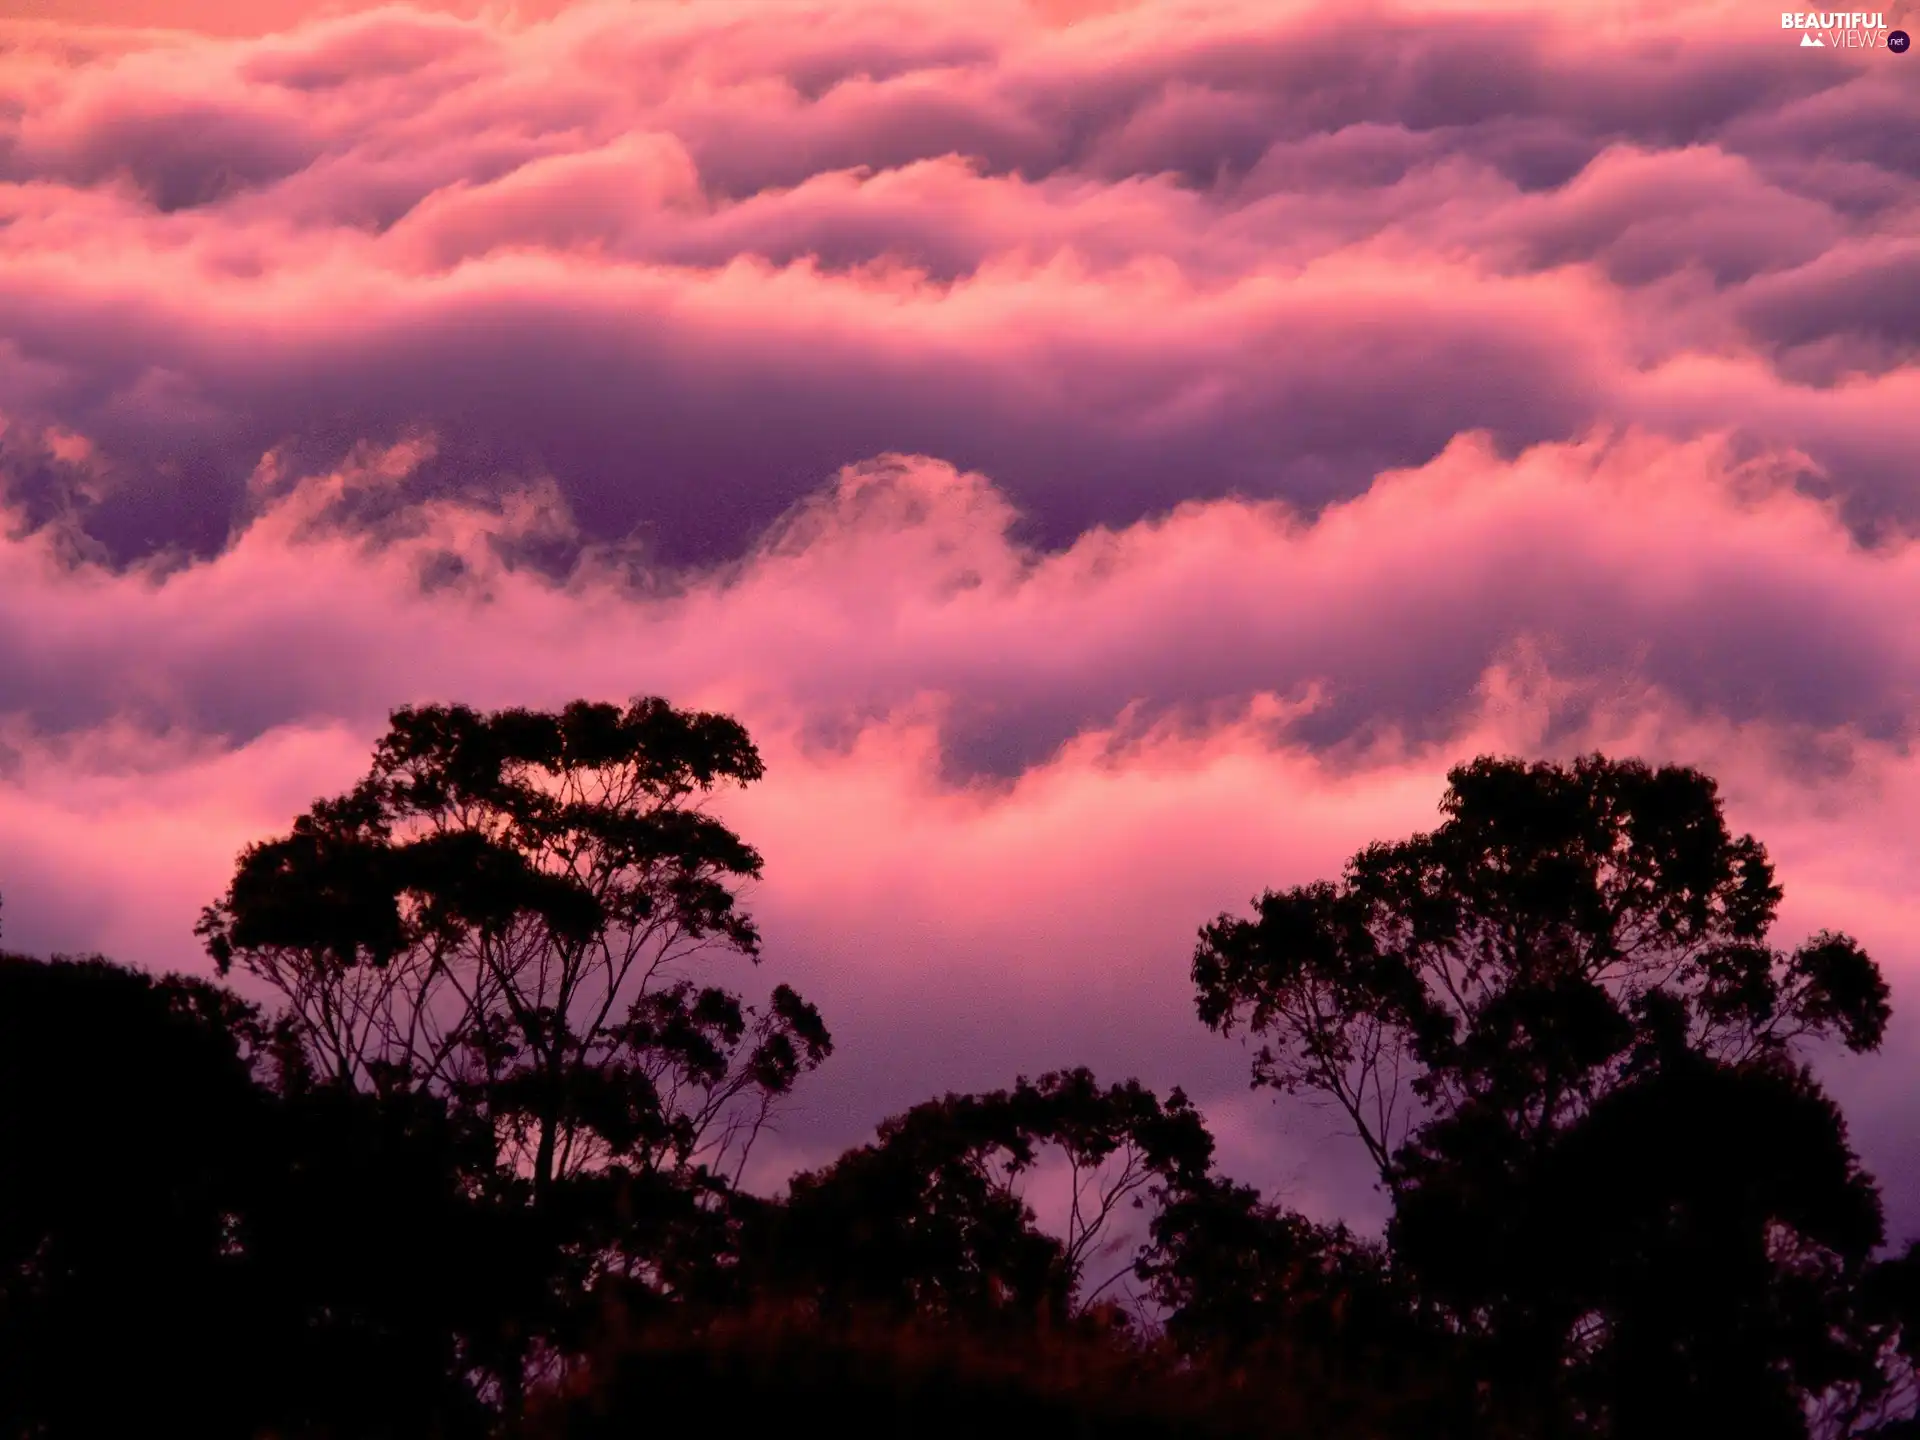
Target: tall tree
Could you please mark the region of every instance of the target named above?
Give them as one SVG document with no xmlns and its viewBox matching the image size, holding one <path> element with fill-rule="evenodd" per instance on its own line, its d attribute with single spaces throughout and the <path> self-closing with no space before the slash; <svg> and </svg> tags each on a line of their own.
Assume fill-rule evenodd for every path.
<svg viewBox="0 0 1920 1440">
<path fill-rule="evenodd" d="M 1564 766 L 1483 759 L 1451 771 L 1439 829 L 1356 854 L 1342 879 L 1263 894 L 1251 919 L 1224 915 L 1203 929 L 1192 967 L 1202 1021 L 1225 1034 L 1243 1028 L 1263 1041 L 1252 1070 L 1255 1085 L 1322 1094 L 1340 1106 L 1388 1187 L 1402 1183 L 1395 1152 L 1419 1122 L 1488 1104 L 1537 1141 L 1552 1135 L 1635 1069 L 1642 1038 L 1679 1022 L 1689 1049 L 1732 1062 L 1792 1054 L 1795 1041 L 1832 1035 L 1857 1052 L 1877 1047 L 1889 1015 L 1888 990 L 1874 963 L 1847 937 L 1824 932 L 1790 953 L 1769 944 L 1781 892 L 1763 846 L 1727 830 L 1713 780 L 1693 770 L 1592 757 Z"/>
<path fill-rule="evenodd" d="M 1805 1070 L 1804 1042 L 1828 1038 L 1858 1052 L 1878 1046 L 1889 1016 L 1888 990 L 1876 966 L 1850 938 L 1825 932 L 1789 951 L 1771 940 L 1781 893 L 1762 845 L 1727 830 L 1714 782 L 1694 770 L 1590 757 L 1568 766 L 1483 759 L 1451 771 L 1438 829 L 1355 855 L 1342 879 L 1262 895 L 1252 918 L 1223 917 L 1203 929 L 1192 967 L 1201 1018 L 1214 1029 L 1258 1035 L 1254 1084 L 1327 1096 L 1344 1112 L 1394 1199 L 1393 1259 L 1465 1334 L 1483 1336 L 1494 1388 L 1529 1411 L 1532 1432 L 1653 1433 L 1639 1404 L 1658 1387 L 1667 1397 L 1662 1416 L 1725 1414 L 1737 1398 L 1756 1433 L 1794 1434 L 1812 1397 L 1861 1380 L 1866 1349 L 1834 1345 L 1881 1230 L 1877 1193 L 1851 1156 L 1840 1117 Z M 1679 1305 L 1662 1285 L 1694 1266 L 1721 1275 L 1716 1301 Z M 1778 1317 L 1819 1297 L 1805 1324 Z"/>
<path fill-rule="evenodd" d="M 346 795 L 314 804 L 287 836 L 247 848 L 225 897 L 205 911 L 199 930 L 222 974 L 237 966 L 284 998 L 291 1034 L 317 1079 L 378 1093 L 431 1092 L 494 1136 L 500 1176 L 525 1184 L 537 1209 L 551 1208 L 555 1184 L 573 1177 L 696 1177 L 736 1173 L 770 1106 L 830 1052 L 830 1038 L 816 1011 L 784 984 L 758 1007 L 703 977 L 703 965 L 730 957 L 758 962 L 760 936 L 738 902 L 737 886 L 761 874 L 761 857 L 704 805 L 718 786 L 756 781 L 763 763 L 736 721 L 645 699 L 625 707 L 578 701 L 555 713 L 440 705 L 395 711 L 366 778 Z"/>
</svg>

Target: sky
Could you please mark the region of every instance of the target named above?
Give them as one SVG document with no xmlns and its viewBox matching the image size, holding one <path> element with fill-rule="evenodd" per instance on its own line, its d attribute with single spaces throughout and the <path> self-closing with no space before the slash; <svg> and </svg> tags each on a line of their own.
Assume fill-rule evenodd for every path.
<svg viewBox="0 0 1920 1440">
<path fill-rule="evenodd" d="M 0 0 L 0 881 L 7 946 L 204 970 L 191 927 L 244 846 L 356 779 L 391 707 L 441 699 L 495 706 L 649 694 L 740 715 L 763 747 L 768 778 L 723 807 L 768 863 L 749 900 L 767 938 L 764 971 L 820 1003 L 839 1046 L 761 1151 L 765 1177 L 824 1160 L 915 1100 L 1075 1064 L 1189 1090 L 1221 1137 L 1223 1166 L 1318 1215 L 1377 1221 L 1380 1201 L 1331 1114 L 1248 1092 L 1246 1051 L 1198 1025 L 1186 974 L 1197 926 L 1267 888 L 1332 876 L 1359 846 L 1431 826 L 1449 765 L 1484 752 L 1564 759 L 1589 750 L 1701 765 L 1781 866 L 1784 941 L 1826 926 L 1857 934 L 1891 976 L 1897 1017 L 1885 1054 L 1821 1062 L 1903 1232 L 1920 1234 L 1920 757 L 1920 482 L 1920 59 L 1875 47 L 1812 47 L 1754 4 L 1296 4 L 1226 0 L 729 0 L 317 7 L 291 0 Z"/>
</svg>

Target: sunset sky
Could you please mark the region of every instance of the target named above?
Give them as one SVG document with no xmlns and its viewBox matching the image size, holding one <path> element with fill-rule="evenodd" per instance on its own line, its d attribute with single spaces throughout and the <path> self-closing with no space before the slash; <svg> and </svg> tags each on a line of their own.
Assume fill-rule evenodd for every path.
<svg viewBox="0 0 1920 1440">
<path fill-rule="evenodd" d="M 1805 47 L 1763 6 L 852 0 L 317 7 L 294 0 L 0 0 L 0 881 L 7 947 L 204 969 L 191 927 L 243 846 L 357 777 L 390 707 L 434 699 L 537 705 L 647 693 L 740 715 L 764 748 L 769 778 L 725 807 L 768 861 L 751 903 L 767 934 L 766 972 L 818 1001 L 839 1042 L 762 1156 L 769 1175 L 824 1159 L 917 1099 L 1069 1064 L 1189 1089 L 1223 1138 L 1224 1167 L 1319 1215 L 1379 1213 L 1329 1114 L 1248 1093 L 1245 1052 L 1195 1020 L 1186 970 L 1197 925 L 1262 889 L 1331 875 L 1360 844 L 1430 826 L 1448 765 L 1484 751 L 1564 758 L 1589 749 L 1701 764 L 1781 864 L 1786 942 L 1824 925 L 1859 935 L 1893 978 L 1897 1019 L 1885 1055 L 1826 1066 L 1900 1232 L 1920 1232 L 1920 474 L 1920 55 Z"/>
</svg>

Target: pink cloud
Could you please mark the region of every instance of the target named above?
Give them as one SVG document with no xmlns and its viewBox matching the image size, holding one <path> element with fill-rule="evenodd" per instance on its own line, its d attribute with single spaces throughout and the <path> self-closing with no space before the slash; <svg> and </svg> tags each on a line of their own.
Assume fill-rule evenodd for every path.
<svg viewBox="0 0 1920 1440">
<path fill-rule="evenodd" d="M 658 547 L 686 560 L 734 553 L 821 474 L 883 450 L 927 453 L 993 473 L 1057 545 L 1093 522 L 1123 524 L 1186 499 L 1192 487 L 1314 504 L 1357 493 L 1379 469 L 1424 462 L 1466 429 L 1525 445 L 1624 421 L 1684 436 L 1719 428 L 1813 455 L 1860 524 L 1909 520 L 1911 327 L 1897 300 L 1913 201 L 1897 144 L 1914 121 L 1912 92 L 1858 57 L 1813 66 L 1721 9 L 1649 10 L 1627 29 L 1585 13 L 1384 11 L 1360 33 L 1311 8 L 1126 6 L 1064 26 L 1027 7 L 821 3 L 752 7 L 579 5 L 548 21 L 509 24 L 392 7 L 250 40 L 33 29 L 0 69 L 0 292 L 3 338 L 33 369 L 0 368 L 0 410 L 85 433 L 135 471 L 92 503 L 90 525 L 125 559 L 150 541 L 216 544 L 255 456 L 285 442 L 328 464 L 352 441 L 434 427 L 447 449 L 419 491 L 442 492 L 485 468 L 551 472 L 592 536 L 648 527 Z M 1854 372 L 1874 383 L 1840 398 L 1831 385 Z"/>
<path fill-rule="evenodd" d="M 255 518 L 216 559 L 125 571 L 72 560 L 44 530 L 0 544 L 0 630 L 16 708 L 58 696 L 77 709 L 13 725 L 0 831 L 11 943 L 107 950 L 151 964 L 195 964 L 190 925 L 243 842 L 280 829 L 313 796 L 351 783 L 389 704 L 453 696 L 488 705 L 653 691 L 742 714 L 766 747 L 771 778 L 726 807 L 769 860 L 752 902 L 770 934 L 770 966 L 818 999 L 843 1035 L 837 1061 L 789 1119 L 783 1155 L 803 1158 L 928 1093 L 1075 1062 L 1189 1087 L 1240 1126 L 1237 1151 L 1323 1208 L 1371 1203 L 1318 1119 L 1238 1101 L 1245 1059 L 1192 1020 L 1184 968 L 1195 925 L 1263 888 L 1329 874 L 1362 843 L 1428 825 L 1447 764 L 1478 751 L 1566 754 L 1589 746 L 1703 764 L 1725 781 L 1734 818 L 1774 846 L 1790 889 L 1789 930 L 1839 923 L 1860 932 L 1911 994 L 1919 768 L 1906 752 L 1918 655 L 1903 619 L 1920 601 L 1920 549 L 1859 547 L 1832 511 L 1719 443 L 1632 436 L 1536 449 L 1508 462 L 1474 439 L 1309 521 L 1270 504 L 1200 503 L 1048 553 L 1017 543 L 1015 511 L 986 478 L 899 457 L 850 470 L 737 561 L 702 572 L 650 573 L 619 551 L 593 550 L 564 581 L 501 558 L 568 527 L 555 491 L 537 486 L 503 506 L 403 507 L 370 532 L 355 509 L 403 488 L 431 443 L 367 451 L 348 469 L 298 481 L 263 463 Z M 1865 1143 L 1895 1159 L 1889 1060 L 1853 1070 Z M 1770 704 L 1766 686 L 1798 671 L 1809 688 L 1854 685 L 1820 716 Z M 1395 703 L 1407 675 L 1425 675 L 1419 703 Z M 1449 700 L 1433 708 L 1434 674 L 1451 675 Z"/>
</svg>

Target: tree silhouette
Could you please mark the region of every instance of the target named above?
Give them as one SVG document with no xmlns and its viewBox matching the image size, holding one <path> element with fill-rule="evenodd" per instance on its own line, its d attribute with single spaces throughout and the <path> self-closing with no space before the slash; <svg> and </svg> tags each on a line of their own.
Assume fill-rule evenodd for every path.
<svg viewBox="0 0 1920 1440">
<path fill-rule="evenodd" d="M 1565 766 L 1484 759 L 1453 770 L 1438 829 L 1358 854 L 1340 880 L 1273 894 L 1204 928 L 1192 965 L 1203 1020 L 1257 1037 L 1254 1084 L 1331 1100 L 1349 1118 L 1393 1203 L 1380 1241 L 1309 1221 L 1216 1172 L 1213 1138 L 1188 1098 L 1070 1070 L 916 1105 L 776 1199 L 743 1192 L 738 1168 L 771 1107 L 830 1052 L 821 1018 L 785 986 L 753 1007 L 705 968 L 759 954 L 738 895 L 760 858 L 703 806 L 718 786 L 755 780 L 760 761 L 735 722 L 647 701 L 484 715 L 458 706 L 397 711 L 365 781 L 246 853 L 200 931 L 223 974 L 236 967 L 275 994 L 271 1013 L 208 981 L 0 956 L 0 1434 L 362 1437 L 599 1434 L 691 1423 L 763 1429 L 819 1409 L 851 1433 L 1288 1434 L 1437 1440 L 1914 1438 L 1920 1390 L 1920 1245 L 1885 1256 L 1881 1198 L 1808 1064 L 1812 1043 L 1869 1051 L 1888 1026 L 1888 987 L 1858 944 L 1826 931 L 1789 950 L 1772 938 L 1780 891 L 1762 847 L 1727 830 L 1712 781 L 1694 771 L 1590 758 Z"/>
<path fill-rule="evenodd" d="M 247 1274 L 231 1253 L 235 1218 L 247 1208 L 246 1146 L 261 1133 L 258 1099 L 225 996 L 206 984 L 157 982 L 96 960 L 51 964 L 11 955 L 0 958 L 0 1325 L 0 1412 L 8 1433 L 103 1434 L 141 1414 L 192 1415 L 207 1435 L 240 1435 L 254 1419 L 249 1396 L 217 1386 L 214 1361 L 193 1334 L 195 1318 L 239 1309 L 248 1297 Z M 114 1369 L 114 1384 L 102 1385 L 94 1367 Z"/>
<path fill-rule="evenodd" d="M 222 973 L 237 965 L 283 997 L 292 1033 L 317 1078 L 378 1093 L 429 1092 L 480 1122 L 497 1141 L 500 1172 L 525 1179 L 535 1208 L 549 1208 L 557 1181 L 590 1174 L 646 1177 L 736 1173 L 771 1104 L 831 1050 L 818 1013 L 784 985 L 761 1008 L 696 977 L 696 962 L 727 954 L 758 961 L 759 935 L 737 903 L 736 884 L 760 874 L 761 857 L 701 804 L 717 785 L 758 780 L 763 766 L 744 730 L 734 721 L 641 699 L 625 709 L 579 701 L 556 713 L 441 706 L 396 711 L 367 778 L 347 795 L 314 804 L 286 837 L 247 849 L 225 897 L 205 912 L 199 930 Z"/>
<path fill-rule="evenodd" d="M 1872 1265 L 1862 1283 L 1856 1334 L 1860 1349 L 1872 1348 L 1881 1359 L 1876 1373 L 1866 1385 L 1839 1388 L 1824 1400 L 1821 1433 L 1847 1435 L 1872 1434 L 1879 1440 L 1916 1440 L 1920 1435 L 1920 1241 L 1910 1241 L 1903 1250 Z"/>
<path fill-rule="evenodd" d="M 503 1218 L 468 1202 L 453 1137 L 429 1105 L 400 1107 L 348 1092 L 283 1092 L 267 1084 L 267 1030 L 250 1006 L 206 981 L 145 975 L 96 959 L 50 962 L 0 956 L 0 1291 L 0 1433 L 54 1436 L 165 1433 L 242 1437 L 265 1433 L 414 1436 L 480 1434 L 486 1421 L 472 1379 L 497 1359 L 499 1332 L 542 1279 Z"/>
<path fill-rule="evenodd" d="M 803 1294 L 830 1311 L 1057 1324 L 1098 1301 L 1114 1282 L 1133 1272 L 1129 1261 L 1093 1277 L 1088 1267 L 1118 1240 L 1121 1214 L 1204 1182 L 1214 1145 L 1198 1114 L 1177 1089 L 1164 1101 L 1134 1081 L 1102 1088 L 1085 1068 L 1021 1080 L 1010 1090 L 928 1101 L 882 1123 L 876 1142 L 849 1152 L 825 1169 L 793 1178 L 787 1203 L 768 1213 L 754 1242 L 754 1259 L 774 1293 Z M 1040 1230 L 1024 1187 L 1050 1154 L 1065 1173 L 1064 1236 Z"/>
<path fill-rule="evenodd" d="M 1484 1377 L 1525 1433 L 1669 1434 L 1738 1416 L 1744 1435 L 1803 1435 L 1807 1405 L 1835 1389 L 1870 1384 L 1874 1345 L 1849 1339 L 1856 1286 L 1882 1233 L 1877 1193 L 1851 1156 L 1840 1116 L 1803 1067 L 1802 1041 L 1829 1037 L 1858 1052 L 1878 1046 L 1889 1015 L 1886 984 L 1852 940 L 1824 932 L 1791 952 L 1769 943 L 1780 893 L 1763 847 L 1726 829 L 1713 781 L 1695 771 L 1594 757 L 1565 766 L 1484 759 L 1451 771 L 1438 830 L 1357 854 L 1341 880 L 1263 895 L 1252 920 L 1224 916 L 1204 929 L 1192 965 L 1202 1020 L 1225 1033 L 1243 1026 L 1259 1038 L 1254 1084 L 1327 1096 L 1346 1114 L 1393 1197 L 1392 1260 L 1463 1336 L 1478 1337 Z"/>
<path fill-rule="evenodd" d="M 1257 1348 L 1287 1330 L 1330 1332 L 1363 1319 L 1353 1313 L 1359 1291 L 1378 1290 L 1360 1302 L 1388 1305 L 1385 1258 L 1381 1246 L 1358 1239 L 1343 1225 L 1323 1226 L 1265 1200 L 1252 1187 L 1214 1179 L 1176 1195 L 1153 1219 L 1153 1247 L 1138 1261 L 1138 1271 L 1167 1312 L 1166 1329 L 1187 1353 L 1222 1352 L 1237 1355 Z"/>
<path fill-rule="evenodd" d="M 1323 1094 L 1341 1106 L 1389 1187 L 1399 1184 L 1394 1153 L 1419 1118 L 1489 1104 L 1534 1138 L 1551 1136 L 1630 1070 L 1647 1026 L 1679 1017 L 1690 1048 L 1734 1062 L 1787 1051 L 1800 1038 L 1834 1035 L 1855 1051 L 1877 1047 L 1889 1014 L 1886 983 L 1849 938 L 1824 933 L 1789 955 L 1767 944 L 1781 892 L 1763 848 L 1750 836 L 1729 835 L 1712 780 L 1696 771 L 1594 757 L 1564 767 L 1484 759 L 1451 771 L 1438 830 L 1360 852 L 1338 885 L 1324 882 L 1261 896 L 1253 920 L 1224 916 L 1204 929 L 1192 966 L 1202 1021 L 1227 1034 L 1241 1025 L 1264 1040 L 1254 1068 L 1255 1084 Z"/>
<path fill-rule="evenodd" d="M 1468 1433 L 1466 1396 L 1452 1371 L 1454 1345 L 1420 1317 L 1418 1301 L 1392 1267 L 1383 1244 L 1356 1237 L 1344 1224 L 1322 1225 L 1261 1197 L 1257 1190 L 1217 1176 L 1171 1195 L 1152 1220 L 1151 1239 L 1135 1266 L 1163 1314 L 1165 1334 L 1183 1356 L 1264 1393 L 1275 1428 L 1357 1435 L 1410 1434 L 1429 1440 Z"/>
</svg>

